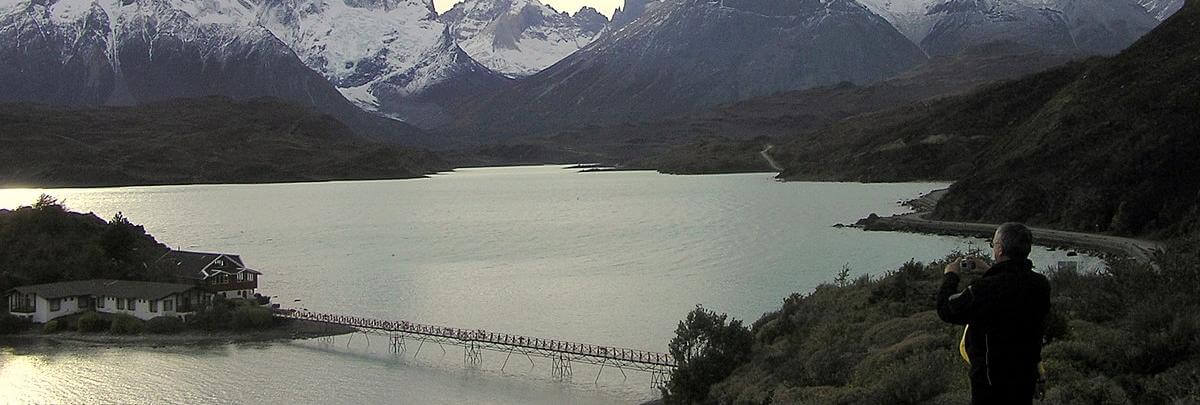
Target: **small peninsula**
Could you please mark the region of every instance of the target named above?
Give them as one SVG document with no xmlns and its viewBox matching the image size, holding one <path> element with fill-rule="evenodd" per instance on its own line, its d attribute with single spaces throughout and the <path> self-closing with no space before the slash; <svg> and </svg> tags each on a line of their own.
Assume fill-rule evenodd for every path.
<svg viewBox="0 0 1200 405">
<path fill-rule="evenodd" d="M 92 214 L 71 212 L 55 199 L 43 194 L 35 204 L 11 210 L 0 210 L 0 291 L 3 295 L 0 334 L 19 340 L 40 338 L 61 342 L 107 345 L 158 345 L 237 342 L 306 338 L 350 333 L 354 329 L 298 320 L 279 319 L 273 313 L 278 306 L 257 291 L 260 272 L 247 266 L 238 254 L 176 251 L 155 240 L 142 226 L 133 224 L 119 213 L 108 222 Z"/>
</svg>

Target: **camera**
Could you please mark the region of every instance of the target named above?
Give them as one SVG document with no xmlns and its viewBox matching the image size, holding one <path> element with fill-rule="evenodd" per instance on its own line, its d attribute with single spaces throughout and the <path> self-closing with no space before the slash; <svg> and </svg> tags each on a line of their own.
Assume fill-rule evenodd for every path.
<svg viewBox="0 0 1200 405">
<path fill-rule="evenodd" d="M 965 257 L 961 259 L 960 266 L 960 270 L 967 272 L 974 271 L 976 268 L 976 264 L 973 259 Z"/>
</svg>

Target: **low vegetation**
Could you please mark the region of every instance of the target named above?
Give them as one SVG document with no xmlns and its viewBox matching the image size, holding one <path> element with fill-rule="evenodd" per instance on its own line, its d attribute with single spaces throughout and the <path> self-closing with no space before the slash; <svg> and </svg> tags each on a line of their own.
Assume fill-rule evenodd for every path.
<svg viewBox="0 0 1200 405">
<path fill-rule="evenodd" d="M 106 318 L 95 312 L 87 312 L 78 318 L 76 322 L 77 331 L 83 333 L 92 333 L 105 331 L 110 328 L 111 322 Z"/>
<path fill-rule="evenodd" d="M 26 318 L 5 313 L 0 315 L 0 335 L 17 333 L 26 331 L 30 328 L 31 324 Z"/>
<path fill-rule="evenodd" d="M 314 181 L 341 179 L 370 179 L 411 178 L 451 168 L 434 153 L 365 139 L 331 116 L 269 98 L 241 101 L 222 97 L 188 98 L 129 107 L 80 107 L 25 104 L 0 104 L 0 145 L 0 185 L 83 186 Z"/>
<path fill-rule="evenodd" d="M 146 321 L 146 331 L 155 334 L 172 334 L 180 332 L 184 330 L 186 326 L 183 320 L 178 317 L 172 316 L 157 316 Z"/>
<path fill-rule="evenodd" d="M 274 326 L 276 321 L 269 308 L 258 305 L 252 301 L 241 299 L 228 300 L 218 296 L 214 298 L 212 302 L 190 318 L 188 326 L 195 329 L 209 331 L 266 329 Z"/>
<path fill-rule="evenodd" d="M 671 352 L 681 364 L 665 394 L 669 402 L 689 403 L 932 404 L 961 404 L 969 401 L 966 367 L 956 350 L 963 328 L 941 322 L 933 309 L 933 296 L 941 280 L 945 259 L 930 263 L 910 262 L 876 280 L 865 276 L 852 279 L 844 274 L 834 283 L 821 285 L 810 293 L 788 296 L 779 310 L 765 314 L 744 332 L 753 336 L 748 355 L 727 357 L 721 370 L 703 371 L 703 376 L 729 375 L 715 380 L 691 378 L 708 364 L 689 360 L 686 352 Z M 1052 283 L 1052 312 L 1048 320 L 1043 357 L 1048 379 L 1046 402 L 1068 404 L 1193 403 L 1200 399 L 1200 282 L 1200 238 L 1178 240 L 1152 266 L 1113 260 L 1104 271 L 1094 272 L 1053 268 L 1045 272 Z M 720 328 L 691 327 L 693 318 L 722 319 L 699 308 L 679 327 L 677 340 L 692 341 L 693 331 Z M 713 339 L 706 342 L 737 352 L 739 345 Z"/>
<path fill-rule="evenodd" d="M 111 334 L 126 335 L 132 335 L 141 334 L 145 329 L 145 321 L 131 315 L 123 314 L 113 314 L 111 318 L 111 325 L 109 330 Z"/>
</svg>

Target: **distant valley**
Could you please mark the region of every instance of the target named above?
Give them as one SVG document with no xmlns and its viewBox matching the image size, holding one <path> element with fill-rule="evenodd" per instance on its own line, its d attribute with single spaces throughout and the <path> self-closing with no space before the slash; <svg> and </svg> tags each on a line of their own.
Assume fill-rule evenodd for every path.
<svg viewBox="0 0 1200 405">
<path fill-rule="evenodd" d="M 970 116 L 996 115 L 1052 140 L 1062 135 L 1056 124 L 1037 121 L 1059 113 L 1042 102 L 1069 103 L 1073 77 L 1103 64 L 1087 57 L 1117 54 L 1183 6 L 1181 1 L 1085 0 L 969 0 L 855 1 L 629 0 L 609 18 L 589 7 L 568 14 L 533 0 L 467 0 L 439 15 L 428 0 L 274 0 L 191 2 L 180 0 L 3 0 L 0 4 L 0 98 L 11 126 L 3 135 L 6 142 L 100 150 L 114 158 L 94 169 L 73 171 L 64 154 L 40 156 L 15 152 L 4 176 L 9 182 L 85 185 L 409 177 L 453 166 L 592 161 L 676 173 L 715 173 L 772 170 L 762 157 L 764 148 L 785 168 L 783 178 L 885 181 L 969 178 L 984 166 L 940 161 L 995 147 L 991 140 L 1013 129 Z M 156 159 L 143 147 L 217 149 L 200 141 L 242 145 L 245 152 L 270 154 L 263 166 L 242 171 Z M 1137 233 L 1161 227 L 1143 225 L 1093 225 L 1097 229 Z M 941 211 L 945 217 L 996 219 L 1000 213 Z M 170 121 L 193 112 L 209 117 L 214 123 Z M 1185 73 L 1157 66 L 1145 72 L 1172 78 Z M 1018 79 L 1065 63 L 1050 73 Z"/>
</svg>

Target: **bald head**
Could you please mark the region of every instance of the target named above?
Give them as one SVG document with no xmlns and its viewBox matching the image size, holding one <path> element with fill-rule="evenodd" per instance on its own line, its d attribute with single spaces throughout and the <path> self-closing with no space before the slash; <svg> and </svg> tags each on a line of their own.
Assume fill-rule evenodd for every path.
<svg viewBox="0 0 1200 405">
<path fill-rule="evenodd" d="M 1027 258 L 1031 251 L 1032 245 L 1032 234 L 1029 228 L 1020 223 L 1010 222 L 999 226 L 994 235 L 993 242 L 993 254 L 996 259 L 1023 259 Z"/>
</svg>

